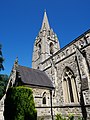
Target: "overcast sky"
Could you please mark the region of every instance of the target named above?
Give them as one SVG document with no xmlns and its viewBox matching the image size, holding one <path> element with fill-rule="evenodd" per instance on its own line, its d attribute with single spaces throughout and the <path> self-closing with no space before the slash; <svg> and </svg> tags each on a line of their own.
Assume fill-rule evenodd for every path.
<svg viewBox="0 0 90 120">
<path fill-rule="evenodd" d="M 32 54 L 34 42 L 36 37 L 37 36 L 41 26 L 43 18 L 44 10 L 46 9 L 47 14 L 51 28 L 53 28 L 54 31 L 57 35 L 58 36 L 61 48 L 76 38 L 84 32 L 88 30 L 90 27 L 90 0 L 0 0 L 0 44 L 1 42 L 3 48 L 2 49 L 3 55 L 5 59 L 4 64 L 5 70 L 0 73 L 8 74 L 9 75 L 12 68 L 14 62 L 17 56 L 18 56 L 19 60 L 19 64 L 25 66 L 31 67 L 32 58 Z"/>
</svg>

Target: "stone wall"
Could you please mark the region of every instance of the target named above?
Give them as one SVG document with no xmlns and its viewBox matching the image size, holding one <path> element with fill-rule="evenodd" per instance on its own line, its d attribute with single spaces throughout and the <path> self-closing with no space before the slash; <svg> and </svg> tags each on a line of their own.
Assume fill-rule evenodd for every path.
<svg viewBox="0 0 90 120">
<path fill-rule="evenodd" d="M 50 97 L 50 91 L 48 89 L 38 88 L 32 88 L 33 92 L 34 99 L 35 103 L 35 106 L 37 110 L 37 115 L 38 117 L 45 116 L 51 116 L 51 104 L 50 100 L 51 102 Z M 46 93 L 46 104 L 43 104 L 43 93 Z"/>
<path fill-rule="evenodd" d="M 0 101 L 0 120 L 4 120 L 3 111 L 4 113 L 4 102 L 6 95 L 4 95 L 2 99 Z"/>
<path fill-rule="evenodd" d="M 86 33 L 87 41 L 86 40 L 83 35 L 82 37 L 81 35 L 80 39 L 77 40 L 77 39 L 59 51 L 52 56 L 47 59 L 43 62 L 42 63 L 42 67 L 43 69 L 46 73 L 51 79 L 55 87 L 55 91 L 53 93 L 53 105 L 54 107 L 57 106 L 57 108 L 53 110 L 54 114 L 58 113 L 56 112 L 65 113 L 72 113 L 76 115 L 77 117 L 77 115 L 81 115 L 81 109 L 78 105 L 80 106 L 80 94 L 81 89 L 79 88 L 81 88 L 80 79 L 79 73 L 77 65 L 75 58 L 76 54 L 76 49 L 75 45 L 79 47 L 79 50 L 80 48 L 82 52 L 84 50 L 86 51 L 87 59 L 90 67 L 90 36 L 89 38 L 90 34 L 90 33 Z M 68 67 L 73 71 L 75 78 L 77 89 L 78 98 L 78 102 L 76 103 L 69 103 L 68 106 L 65 102 L 64 104 L 63 91 L 62 84 L 63 80 L 62 82 L 63 70 L 66 68 L 64 67 Z M 88 103 L 89 106 L 90 104 L 90 97 L 89 92 L 90 94 L 90 88 L 88 90 L 83 92 L 84 99 L 86 102 L 84 103 Z M 90 115 L 89 110 L 90 112 L 89 107 L 86 108 L 88 115 L 88 116 Z M 62 106 L 67 106 L 66 108 L 62 108 Z M 88 83 L 90 87 L 90 82 L 88 80 L 89 83 Z M 61 106 L 60 110 L 59 108 L 58 110 L 58 106 L 60 107 Z M 75 104 L 77 107 L 75 109 Z M 73 108 L 73 111 L 72 108 L 70 106 L 74 107 Z M 56 75 L 55 73 L 56 71 Z M 87 119 L 89 120 L 89 118 Z"/>
</svg>

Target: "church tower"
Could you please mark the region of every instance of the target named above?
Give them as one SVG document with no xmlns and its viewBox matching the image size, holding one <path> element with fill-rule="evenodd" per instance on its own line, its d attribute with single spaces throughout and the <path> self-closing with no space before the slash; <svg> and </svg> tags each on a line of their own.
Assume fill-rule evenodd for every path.
<svg viewBox="0 0 90 120">
<path fill-rule="evenodd" d="M 51 29 L 49 24 L 48 19 L 46 12 L 45 10 L 44 15 L 44 16 L 41 28 L 37 37 L 36 38 L 34 46 L 33 55 L 32 64 L 32 68 L 37 69 L 42 69 L 41 64 L 41 63 L 51 56 L 59 50 L 60 50 L 59 42 L 57 36 L 53 31 L 53 29 Z"/>
</svg>

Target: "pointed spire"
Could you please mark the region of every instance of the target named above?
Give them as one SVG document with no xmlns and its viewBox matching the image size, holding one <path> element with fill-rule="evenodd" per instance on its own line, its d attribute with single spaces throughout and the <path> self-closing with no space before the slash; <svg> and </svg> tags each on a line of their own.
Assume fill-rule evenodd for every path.
<svg viewBox="0 0 90 120">
<path fill-rule="evenodd" d="M 44 12 L 44 16 L 42 24 L 41 30 L 44 28 L 48 29 L 46 30 L 50 29 L 50 28 L 47 15 L 46 13 L 46 9 Z"/>
</svg>

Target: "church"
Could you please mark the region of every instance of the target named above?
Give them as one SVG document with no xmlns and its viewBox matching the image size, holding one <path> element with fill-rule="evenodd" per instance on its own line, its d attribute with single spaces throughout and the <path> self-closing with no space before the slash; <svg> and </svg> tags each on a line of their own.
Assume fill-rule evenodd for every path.
<svg viewBox="0 0 90 120">
<path fill-rule="evenodd" d="M 60 114 L 67 117 L 69 114 L 73 114 L 77 120 L 77 118 L 81 116 L 82 117 L 86 120 L 90 120 L 90 30 L 88 30 L 82 34 L 63 48 L 60 48 L 60 46 L 58 38 L 56 34 L 50 26 L 49 23 L 47 15 L 45 10 L 41 28 L 35 40 L 32 56 L 32 68 L 29 68 L 18 63 L 18 59 L 16 59 L 12 69 L 11 72 L 8 83 L 6 91 L 7 91 L 8 87 L 13 86 L 21 86 L 23 85 L 32 88 L 35 105 L 37 112 L 38 120 L 55 120 L 55 115 Z M 2 108 L 4 103 L 5 95 L 0 102 L 0 112 L 3 112 L 4 109 Z"/>
</svg>

